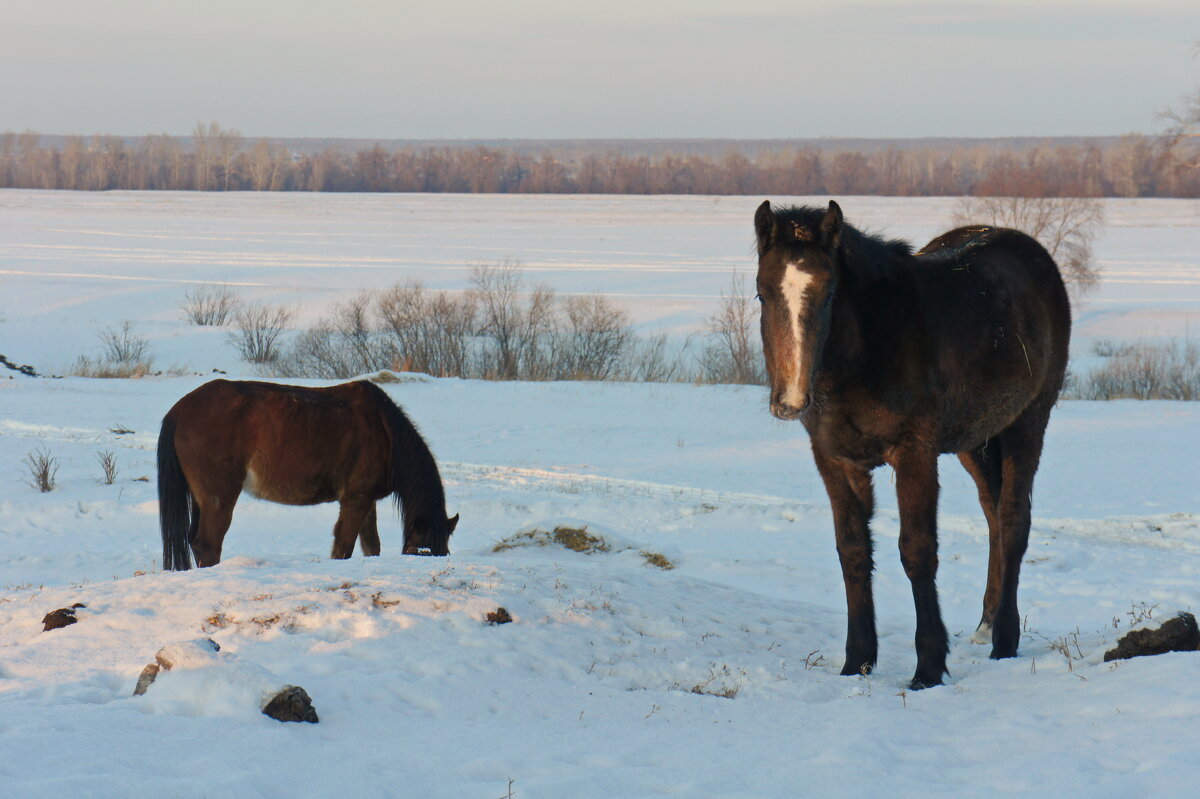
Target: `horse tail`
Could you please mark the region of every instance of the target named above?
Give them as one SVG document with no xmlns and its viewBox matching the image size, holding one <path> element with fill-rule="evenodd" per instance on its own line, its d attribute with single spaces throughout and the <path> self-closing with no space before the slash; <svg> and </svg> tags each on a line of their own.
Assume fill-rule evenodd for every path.
<svg viewBox="0 0 1200 799">
<path fill-rule="evenodd" d="M 163 569 L 168 570 L 187 570 L 191 568 L 191 555 L 190 548 L 192 533 L 191 526 L 194 504 L 194 498 L 183 473 L 175 446 L 176 421 L 169 413 L 163 421 L 158 442 L 157 455 L 159 510 L 163 547 Z"/>
</svg>

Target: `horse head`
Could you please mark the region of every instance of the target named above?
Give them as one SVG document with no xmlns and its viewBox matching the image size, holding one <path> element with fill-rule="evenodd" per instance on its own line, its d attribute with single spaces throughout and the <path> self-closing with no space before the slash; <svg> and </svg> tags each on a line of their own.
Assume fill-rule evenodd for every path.
<svg viewBox="0 0 1200 799">
<path fill-rule="evenodd" d="M 433 520 L 420 516 L 405 520 L 403 555 L 422 555 L 445 556 L 449 554 L 448 541 L 455 529 L 459 520 L 459 513 L 449 519 L 441 514 Z"/>
<path fill-rule="evenodd" d="M 824 214 L 818 209 L 790 209 L 778 215 L 765 200 L 754 215 L 759 259 L 756 283 L 757 297 L 761 304 L 760 321 L 763 347 L 770 387 L 770 412 L 782 421 L 799 419 L 812 404 L 812 386 L 829 330 L 833 297 L 838 283 L 839 252 L 843 219 L 840 207 L 831 200 Z"/>
</svg>

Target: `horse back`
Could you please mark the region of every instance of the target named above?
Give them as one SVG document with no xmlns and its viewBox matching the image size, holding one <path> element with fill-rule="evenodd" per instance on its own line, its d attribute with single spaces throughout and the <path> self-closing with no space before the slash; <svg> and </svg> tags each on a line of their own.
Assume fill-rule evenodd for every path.
<svg viewBox="0 0 1200 799">
<path fill-rule="evenodd" d="M 352 494 L 369 495 L 376 499 L 386 495 L 390 440 L 373 392 L 359 383 L 314 388 L 249 381 L 215 380 L 205 384 L 181 399 L 167 415 L 174 419 L 176 449 L 189 485 L 221 496 L 242 488 L 265 500 L 298 505 L 335 501 Z"/>
<path fill-rule="evenodd" d="M 918 287 L 924 299 L 928 362 L 934 365 L 933 377 L 948 413 L 942 444 L 943 451 L 957 451 L 976 444 L 1003 428 L 1037 399 L 1052 402 L 1062 387 L 1067 363 L 1071 320 L 1070 302 L 1054 258 L 1033 238 L 1013 229 L 972 226 L 953 230 L 934 239 L 915 256 Z"/>
</svg>

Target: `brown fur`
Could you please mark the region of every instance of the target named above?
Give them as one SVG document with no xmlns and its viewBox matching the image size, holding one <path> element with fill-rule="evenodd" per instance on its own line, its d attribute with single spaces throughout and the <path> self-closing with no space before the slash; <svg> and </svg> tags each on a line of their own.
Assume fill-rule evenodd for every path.
<svg viewBox="0 0 1200 799">
<path fill-rule="evenodd" d="M 405 553 L 429 547 L 436 554 L 447 554 L 446 542 L 457 520 L 445 517 L 444 495 L 434 459 L 413 426 L 382 390 L 365 380 L 320 389 L 246 381 L 215 380 L 182 397 L 165 417 L 159 444 L 159 484 L 166 568 L 188 568 L 187 549 L 181 542 L 180 523 L 187 519 L 187 541 L 199 567 L 220 562 L 222 546 L 238 496 L 244 490 L 262 499 L 289 505 L 306 505 L 337 501 L 342 506 L 335 526 L 332 558 L 349 558 L 358 539 L 366 556 L 380 554 L 375 502 L 392 493 L 405 510 Z"/>
<path fill-rule="evenodd" d="M 814 457 L 830 498 L 849 611 L 845 675 L 868 671 L 875 665 L 877 648 L 871 580 L 873 549 L 869 527 L 874 501 L 870 471 L 884 463 L 894 467 L 900 515 L 900 557 L 912 585 L 917 614 L 915 688 L 941 683 L 948 645 L 936 594 L 938 454 L 955 453 L 976 482 L 990 534 L 989 572 L 979 633 L 993 632 L 992 658 L 1015 656 L 1018 642 L 1017 584 L 1030 526 L 1030 498 L 1046 425 L 1064 379 L 1070 330 L 1070 305 L 1056 265 L 1039 243 L 1018 231 L 980 227 L 960 228 L 935 239 L 915 256 L 906 243 L 870 237 L 843 223 L 840 207 L 832 201 L 827 209 L 795 208 L 776 211 L 764 202 L 756 215 L 763 344 L 771 387 L 771 411 L 780 419 L 801 419 L 810 436 Z M 780 290 L 789 262 L 813 278 L 801 316 L 804 343 L 798 364 L 790 363 L 791 322 Z M 784 398 L 790 375 L 799 379 Z"/>
</svg>

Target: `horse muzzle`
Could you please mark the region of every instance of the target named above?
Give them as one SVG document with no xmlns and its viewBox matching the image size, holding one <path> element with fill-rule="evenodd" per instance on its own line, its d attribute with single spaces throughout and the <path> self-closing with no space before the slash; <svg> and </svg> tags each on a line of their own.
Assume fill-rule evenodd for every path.
<svg viewBox="0 0 1200 799">
<path fill-rule="evenodd" d="M 781 420 L 786 421 L 793 421 L 801 418 L 811 406 L 811 396 L 805 395 L 800 406 L 785 402 L 781 399 L 773 398 L 770 403 L 770 411 L 772 415 Z"/>
<path fill-rule="evenodd" d="M 445 556 L 449 554 L 448 549 L 441 551 L 436 551 L 429 547 L 406 546 L 401 553 L 405 555 L 428 556 Z"/>
</svg>

